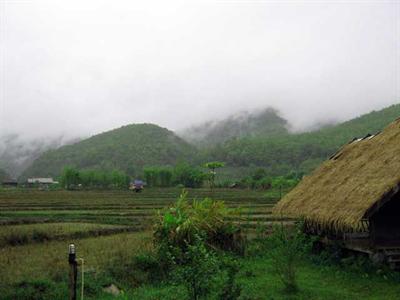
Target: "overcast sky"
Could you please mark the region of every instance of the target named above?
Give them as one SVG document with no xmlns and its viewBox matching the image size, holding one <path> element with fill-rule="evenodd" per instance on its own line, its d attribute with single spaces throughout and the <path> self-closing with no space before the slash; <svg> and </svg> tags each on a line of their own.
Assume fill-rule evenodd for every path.
<svg viewBox="0 0 400 300">
<path fill-rule="evenodd" d="M 298 128 L 305 128 L 316 122 L 347 119 L 400 101 L 400 1 L 394 1 L 148 1 L 83 1 L 47 1 L 1 0 L 1 65 L 0 134 L 19 133 L 25 136 L 36 137 L 64 134 L 68 136 L 89 135 L 130 123 L 153 122 L 175 130 L 207 120 L 244 110 L 253 110 L 269 106 L 275 107 Z"/>
</svg>

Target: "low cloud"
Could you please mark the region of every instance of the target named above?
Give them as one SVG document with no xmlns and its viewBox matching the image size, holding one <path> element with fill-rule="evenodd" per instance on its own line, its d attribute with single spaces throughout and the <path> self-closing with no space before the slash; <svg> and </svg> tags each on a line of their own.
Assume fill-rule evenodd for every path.
<svg viewBox="0 0 400 300">
<path fill-rule="evenodd" d="M 304 1 L 277 2 L 209 1 L 117 1 L 50 1 L 6 1 L 1 3 L 1 65 L 0 136 L 15 134 L 27 138 L 42 138 L 60 136 L 70 138 L 94 134 L 130 123 L 152 122 L 176 130 L 201 122 L 230 115 L 238 111 L 252 111 L 267 107 L 276 107 L 295 129 L 301 130 L 320 122 L 342 121 L 400 101 L 399 60 L 400 7 L 397 1 L 366 1 L 343 3 Z"/>
</svg>

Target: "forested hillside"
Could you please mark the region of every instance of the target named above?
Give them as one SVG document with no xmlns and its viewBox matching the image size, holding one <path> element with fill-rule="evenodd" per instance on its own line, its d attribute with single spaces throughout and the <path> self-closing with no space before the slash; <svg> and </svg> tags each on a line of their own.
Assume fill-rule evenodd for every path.
<svg viewBox="0 0 400 300">
<path fill-rule="evenodd" d="M 400 105 L 396 104 L 380 111 L 375 111 L 336 126 L 326 127 L 316 131 L 312 132 L 297 134 L 284 134 L 276 136 L 250 136 L 239 138 L 234 138 L 227 141 L 204 150 L 202 154 L 205 157 L 211 157 L 218 160 L 225 161 L 229 166 L 236 167 L 245 167 L 260 166 L 265 167 L 269 174 L 274 175 L 286 174 L 293 171 L 303 173 L 307 173 L 328 157 L 344 144 L 348 142 L 355 137 L 362 137 L 369 133 L 373 134 L 381 130 L 390 123 L 400 116 Z"/>
<path fill-rule="evenodd" d="M 94 170 L 98 169 L 105 170 L 121 170 L 132 176 L 141 172 L 143 167 L 149 165 L 173 165 L 182 160 L 191 160 L 195 155 L 195 148 L 168 130 L 152 124 L 137 124 L 123 127 L 97 135 L 72 145 L 64 146 L 56 150 L 51 150 L 45 153 L 39 158 L 24 172 L 22 177 L 33 176 L 56 176 L 60 174 L 64 165 L 72 166 L 82 170 L 89 169 Z"/>
<path fill-rule="evenodd" d="M 322 128 L 316 131 L 297 134 L 288 133 L 286 121 L 279 117 L 275 111 L 269 109 L 258 115 L 248 115 L 237 120 L 232 117 L 224 121 L 217 123 L 205 131 L 199 129 L 198 133 L 203 132 L 202 138 L 193 138 L 197 147 L 191 145 L 168 130 L 151 124 L 130 125 L 101 134 L 75 144 L 61 147 L 57 150 L 48 151 L 38 159 L 24 172 L 23 177 L 32 176 L 58 176 L 64 166 L 69 165 L 84 170 L 120 170 L 125 172 L 129 175 L 141 175 L 144 166 L 159 166 L 174 165 L 181 161 L 185 161 L 202 166 L 207 161 L 222 161 L 226 163 L 226 167 L 222 171 L 223 175 L 219 178 L 239 178 L 257 168 L 264 168 L 268 175 L 283 175 L 295 172 L 299 175 L 309 172 L 343 145 L 355 137 L 362 137 L 369 133 L 373 134 L 381 130 L 391 122 L 400 116 L 400 105 L 394 105 L 380 111 L 375 111 L 341 124 Z"/>
<path fill-rule="evenodd" d="M 213 121 L 189 128 L 181 132 L 180 135 L 185 139 L 201 148 L 221 143 L 236 137 L 244 137 L 275 136 L 288 133 L 287 129 L 288 125 L 287 121 L 281 117 L 279 115 L 277 111 L 271 108 L 268 108 L 260 112 L 254 113 L 242 112 L 219 121 Z"/>
</svg>

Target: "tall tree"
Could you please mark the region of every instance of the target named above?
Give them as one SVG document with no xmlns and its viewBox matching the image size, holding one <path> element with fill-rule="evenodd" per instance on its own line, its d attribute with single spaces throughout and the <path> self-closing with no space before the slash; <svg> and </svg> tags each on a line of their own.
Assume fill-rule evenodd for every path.
<svg viewBox="0 0 400 300">
<path fill-rule="evenodd" d="M 225 163 L 223 162 L 215 161 L 213 162 L 209 162 L 205 164 L 205 167 L 209 169 L 209 174 L 210 184 L 211 188 L 214 188 L 215 185 L 216 169 L 221 168 L 225 166 Z"/>
</svg>

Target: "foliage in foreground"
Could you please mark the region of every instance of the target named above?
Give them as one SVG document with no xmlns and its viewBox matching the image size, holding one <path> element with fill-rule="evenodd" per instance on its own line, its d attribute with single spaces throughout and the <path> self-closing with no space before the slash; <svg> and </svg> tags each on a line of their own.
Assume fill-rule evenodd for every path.
<svg viewBox="0 0 400 300">
<path fill-rule="evenodd" d="M 299 222 L 296 226 L 284 226 L 284 224 L 276 225 L 269 228 L 260 227 L 255 240 L 250 243 L 246 250 L 246 256 L 265 256 L 270 259 L 272 272 L 276 275 L 283 286 L 286 293 L 296 293 L 299 289 L 297 278 L 298 269 L 301 261 L 303 261 L 305 257 L 311 255 L 311 250 L 315 239 L 303 233 L 303 223 Z"/>
<path fill-rule="evenodd" d="M 158 218 L 154 226 L 154 236 L 156 247 L 176 247 L 181 251 L 185 251 L 189 245 L 196 243 L 199 239 L 203 240 L 208 248 L 235 251 L 239 253 L 243 251 L 243 238 L 239 227 L 226 219 L 230 213 L 222 201 L 217 201 L 207 198 L 201 201 L 193 200 L 191 204 L 187 199 L 187 193 L 184 191 L 177 201 L 175 205 L 163 212 L 159 213 Z"/>
<path fill-rule="evenodd" d="M 173 282 L 184 285 L 189 293 L 191 299 L 198 299 L 213 293 L 221 293 L 221 299 L 236 299 L 240 293 L 240 289 L 235 283 L 234 277 L 238 270 L 233 253 L 239 254 L 243 252 L 244 241 L 239 229 L 226 219 L 228 211 L 223 202 L 206 199 L 189 203 L 186 198 L 187 194 L 183 193 L 175 204 L 163 213 L 160 213 L 154 228 L 154 242 L 158 260 L 167 278 Z"/>
<path fill-rule="evenodd" d="M 267 238 L 267 242 L 269 242 L 272 247 L 269 252 L 274 270 L 283 284 L 286 292 L 293 293 L 298 291 L 297 272 L 299 262 L 305 254 L 309 253 L 313 243 L 303 233 L 301 224 L 293 228 L 284 227 L 283 225 L 279 225 L 274 228 L 273 233 Z"/>
</svg>

